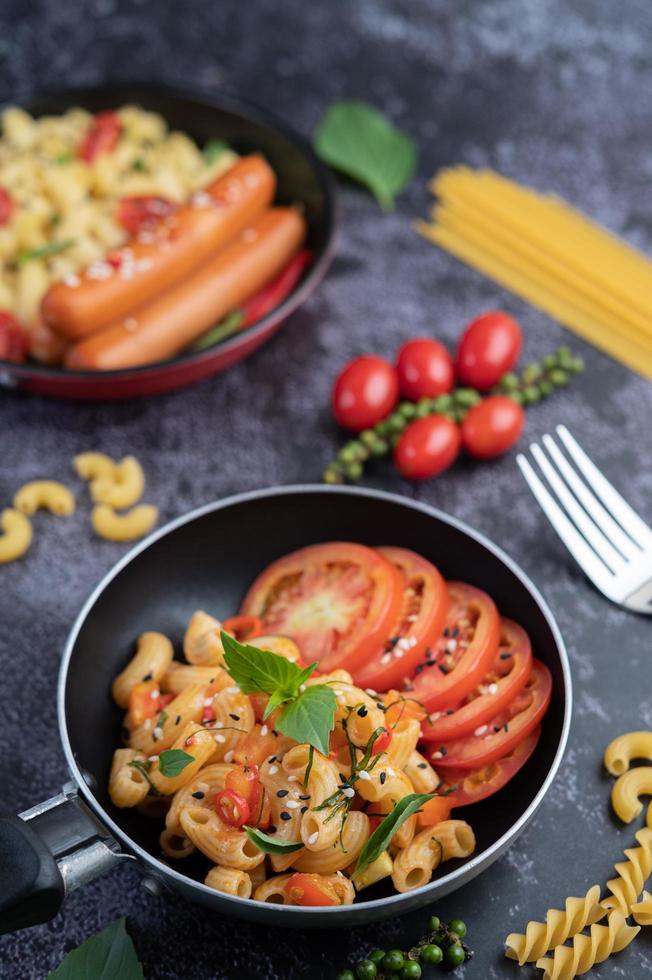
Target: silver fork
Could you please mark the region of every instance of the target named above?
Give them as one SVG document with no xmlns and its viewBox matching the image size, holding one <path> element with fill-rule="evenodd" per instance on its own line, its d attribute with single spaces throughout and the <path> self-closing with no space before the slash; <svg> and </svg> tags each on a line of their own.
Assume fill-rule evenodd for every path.
<svg viewBox="0 0 652 980">
<path fill-rule="evenodd" d="M 517 462 L 531 490 L 544 512 L 571 554 L 600 591 L 612 601 L 633 610 L 652 615 L 652 529 L 642 520 L 589 458 L 565 426 L 558 425 L 556 431 L 569 459 L 549 434 L 544 435 L 541 440 L 548 454 L 536 443 L 530 445 L 531 454 L 556 497 L 551 494 L 527 458 L 522 454 L 517 455 Z"/>
</svg>

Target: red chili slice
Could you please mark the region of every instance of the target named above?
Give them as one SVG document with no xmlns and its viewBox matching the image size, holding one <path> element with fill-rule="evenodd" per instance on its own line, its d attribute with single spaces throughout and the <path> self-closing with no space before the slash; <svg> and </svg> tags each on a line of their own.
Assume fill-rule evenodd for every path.
<svg viewBox="0 0 652 980">
<path fill-rule="evenodd" d="M 111 151 L 115 148 L 122 130 L 122 124 L 117 113 L 109 110 L 97 114 L 92 121 L 90 128 L 79 148 L 78 154 L 81 159 L 88 163 L 92 162 L 100 155 Z"/>
<path fill-rule="evenodd" d="M 505 710 L 497 714 L 487 723 L 480 726 L 472 735 L 447 743 L 431 754 L 431 761 L 440 769 L 471 769 L 484 766 L 508 754 L 539 725 L 549 705 L 552 691 L 552 680 L 550 672 L 544 664 L 534 659 L 530 677 L 524 688 L 510 703 Z"/>
<path fill-rule="evenodd" d="M 174 212 L 177 206 L 174 202 L 162 197 L 153 195 L 123 197 L 119 202 L 117 208 L 117 221 L 130 235 L 135 236 L 141 232 L 154 229 L 159 222 Z"/>
<path fill-rule="evenodd" d="M 14 202 L 12 197 L 8 191 L 4 188 L 0 186 L 0 226 L 5 225 L 10 219 L 14 210 Z"/>
<path fill-rule="evenodd" d="M 425 720 L 422 726 L 422 739 L 427 742 L 447 742 L 470 734 L 504 709 L 524 687 L 530 676 L 532 668 L 532 656 L 530 640 L 524 629 L 511 620 L 502 617 L 499 646 L 492 668 L 482 681 L 464 700 L 456 709 L 448 709 Z"/>
<path fill-rule="evenodd" d="M 215 808 L 222 821 L 232 827 L 240 828 L 249 822 L 251 817 L 251 813 L 249 805 L 246 799 L 238 793 L 230 789 L 226 788 L 215 795 Z"/>
</svg>

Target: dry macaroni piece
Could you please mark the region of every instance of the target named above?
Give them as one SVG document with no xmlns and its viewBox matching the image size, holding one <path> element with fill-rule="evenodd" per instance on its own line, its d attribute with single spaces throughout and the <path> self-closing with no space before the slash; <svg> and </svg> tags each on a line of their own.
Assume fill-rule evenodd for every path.
<svg viewBox="0 0 652 980">
<path fill-rule="evenodd" d="M 66 486 L 54 480 L 35 480 L 24 485 L 17 491 L 14 497 L 14 507 L 22 513 L 28 516 L 32 515 L 39 509 L 45 509 L 58 516 L 69 516 L 74 512 L 75 508 L 74 496 Z"/>
<path fill-rule="evenodd" d="M 605 752 L 604 759 L 605 767 L 611 775 L 620 776 L 628 770 L 633 759 L 644 759 L 652 761 L 652 731 L 634 731 L 622 735 L 612 740 Z"/>
<path fill-rule="evenodd" d="M 631 769 L 623 773 L 616 781 L 613 787 L 611 797 L 612 806 L 618 817 L 625 823 L 629 823 L 642 813 L 643 807 L 640 797 L 644 795 L 652 795 L 652 766 L 646 766 Z"/>
<path fill-rule="evenodd" d="M 357 892 L 389 878 L 399 892 L 427 883 L 440 862 L 470 856 L 477 846 L 472 829 L 463 820 L 446 820 L 417 830 L 417 815 L 412 813 L 400 824 L 386 847 L 357 872 L 357 860 L 376 826 L 406 795 L 433 792 L 439 777 L 416 749 L 420 725 L 412 719 L 399 719 L 385 749 L 373 754 L 374 734 L 386 721 L 379 701 L 353 684 L 349 673 L 341 670 L 305 679 L 305 690 L 317 683 L 332 686 L 336 701 L 336 722 L 330 738 L 333 749 L 328 757 L 278 731 L 273 724 L 280 708 L 263 717 L 269 695 L 244 693 L 226 669 L 220 620 L 199 609 L 190 618 L 183 642 L 186 662 L 173 659 L 172 643 L 158 632 L 141 635 L 134 655 L 113 683 L 113 697 L 126 712 L 123 728 L 124 747 L 116 750 L 108 786 L 113 805 L 149 812 L 151 801 L 167 803 L 158 812 L 166 823 L 160 834 L 160 848 L 167 860 L 180 861 L 199 853 L 207 859 L 204 884 L 222 893 L 246 900 L 302 905 L 306 880 L 329 905 L 351 905 Z M 300 658 L 299 646 L 285 636 L 258 636 L 250 643 L 293 662 Z M 251 826 L 273 842 L 277 850 L 264 851 L 244 829 Z"/>
<path fill-rule="evenodd" d="M 119 510 L 131 507 L 141 499 L 145 488 L 145 476 L 141 465 L 135 457 L 127 456 L 119 463 L 114 464 L 112 473 L 108 476 L 98 476 L 92 480 L 90 486 L 92 499 L 97 503 L 102 503 Z"/>
<path fill-rule="evenodd" d="M 108 540 L 119 542 L 136 540 L 148 534 L 154 527 L 158 518 L 158 510 L 154 505 L 144 504 L 137 505 L 127 512 L 119 514 L 106 504 L 98 504 L 93 509 L 91 517 L 92 525 L 97 535 Z"/>
<path fill-rule="evenodd" d="M 0 536 L 0 564 L 12 562 L 23 556 L 29 548 L 32 540 L 32 527 L 30 522 L 24 514 L 15 509 L 7 508 L 0 515 L 0 528 L 2 532 Z"/>
</svg>

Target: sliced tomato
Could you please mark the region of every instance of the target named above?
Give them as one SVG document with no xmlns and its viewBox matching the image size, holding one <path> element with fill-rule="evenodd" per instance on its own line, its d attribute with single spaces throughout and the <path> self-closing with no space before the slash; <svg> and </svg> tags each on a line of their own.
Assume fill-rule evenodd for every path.
<svg viewBox="0 0 652 980">
<path fill-rule="evenodd" d="M 13 363 L 21 363 L 26 360 L 28 352 L 28 342 L 27 335 L 20 323 L 14 315 L 7 311 L 0 310 L 0 360 L 7 360 Z"/>
<path fill-rule="evenodd" d="M 135 236 L 144 231 L 150 231 L 163 219 L 167 217 L 176 210 L 177 205 L 169 199 L 154 195 L 137 195 L 123 198 L 118 202 L 116 216 L 117 221 L 130 235 Z"/>
<path fill-rule="evenodd" d="M 439 787 L 440 793 L 445 790 L 452 791 L 447 798 L 452 808 L 465 806 L 482 801 L 502 789 L 526 763 L 536 748 L 541 732 L 540 726 L 532 732 L 524 739 L 508 754 L 495 761 L 471 770 L 441 770 L 445 780 Z"/>
<path fill-rule="evenodd" d="M 223 624 L 224 631 L 232 635 L 240 642 L 246 642 L 253 637 L 260 636 L 263 632 L 263 628 L 261 620 L 257 617 L 253 616 L 233 616 L 225 620 Z"/>
<path fill-rule="evenodd" d="M 259 766 L 274 753 L 279 740 L 268 726 L 267 734 L 263 736 L 260 732 L 260 728 L 256 728 L 240 740 L 234 752 L 234 762 L 249 766 Z"/>
<path fill-rule="evenodd" d="M 486 593 L 472 586 L 458 582 L 451 582 L 447 585 L 449 596 L 449 608 L 443 632 L 426 652 L 425 659 L 416 666 L 414 677 L 405 688 L 415 700 L 421 702 L 429 712 L 456 707 L 482 680 L 494 661 L 500 634 L 500 620 L 495 604 Z"/>
<path fill-rule="evenodd" d="M 117 113 L 109 110 L 99 113 L 95 116 L 87 133 L 78 150 L 79 157 L 87 163 L 94 161 L 100 155 L 111 151 L 115 148 L 122 130 L 122 124 Z"/>
<path fill-rule="evenodd" d="M 294 873 L 288 880 L 285 886 L 284 891 L 289 904 L 293 905 L 316 906 L 330 906 L 339 905 L 340 901 L 331 885 L 318 875 L 306 873 Z"/>
<path fill-rule="evenodd" d="M 296 642 L 306 663 L 318 661 L 323 672 L 338 668 L 354 670 L 363 666 L 383 644 L 398 616 L 403 596 L 403 577 L 388 560 L 371 548 L 346 542 L 333 542 L 306 547 L 273 562 L 254 582 L 243 602 L 240 614 L 258 616 L 267 632 L 291 636 Z"/>
<path fill-rule="evenodd" d="M 442 746 L 431 755 L 431 761 L 440 769 L 472 769 L 487 765 L 510 752 L 539 725 L 549 705 L 552 691 L 552 679 L 548 668 L 536 658 L 533 662 L 531 675 L 522 691 L 515 697 L 503 711 L 493 716 L 489 722 L 479 727 L 473 734 L 448 743 Z"/>
<path fill-rule="evenodd" d="M 12 197 L 8 191 L 4 188 L 0 186 L 0 226 L 5 225 L 10 219 L 14 210 L 14 202 Z"/>
<path fill-rule="evenodd" d="M 175 696 L 174 694 L 162 694 L 156 681 L 152 680 L 137 683 L 132 689 L 129 696 L 128 715 L 129 726 L 133 729 L 139 728 L 147 718 L 151 718 L 160 713 L 163 709 Z"/>
<path fill-rule="evenodd" d="M 444 625 L 449 600 L 445 582 L 435 566 L 415 552 L 402 548 L 385 546 L 375 549 L 402 573 L 404 580 L 403 600 L 399 614 L 384 644 L 362 668 L 354 673 L 354 679 L 359 686 L 384 691 L 411 676 L 418 663 L 423 659 L 427 647 L 433 636 L 439 635 Z"/>
<path fill-rule="evenodd" d="M 244 797 L 232 789 L 226 788 L 215 794 L 214 804 L 217 814 L 226 825 L 236 828 L 240 828 L 244 825 L 249 823 L 252 815 L 250 806 Z"/>
<path fill-rule="evenodd" d="M 422 739 L 427 742 L 445 742 L 460 738 L 471 733 L 505 708 L 524 687 L 530 676 L 532 668 L 532 655 L 529 637 L 523 628 L 511 620 L 502 617 L 499 645 L 493 666 L 481 682 L 463 701 L 457 709 L 450 709 L 432 714 L 422 724 Z"/>
<path fill-rule="evenodd" d="M 436 796 L 429 800 L 423 804 L 417 814 L 418 825 L 421 827 L 428 827 L 448 819 L 452 808 L 452 804 L 449 796 Z"/>
</svg>

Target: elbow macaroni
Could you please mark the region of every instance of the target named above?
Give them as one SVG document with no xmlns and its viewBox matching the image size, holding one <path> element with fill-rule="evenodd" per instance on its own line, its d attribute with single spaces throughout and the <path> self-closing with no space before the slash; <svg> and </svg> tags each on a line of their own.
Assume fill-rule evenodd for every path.
<svg viewBox="0 0 652 980">
<path fill-rule="evenodd" d="M 0 527 L 2 531 L 0 538 L 0 564 L 10 563 L 23 556 L 30 547 L 33 535 L 31 523 L 20 511 L 6 507 L 0 515 Z"/>
<path fill-rule="evenodd" d="M 92 511 L 91 520 L 93 528 L 98 536 L 110 541 L 121 542 L 136 540 L 148 534 L 154 526 L 158 518 L 158 509 L 153 505 L 145 504 L 137 505 L 127 512 L 119 515 L 109 506 L 105 504 L 97 504 Z"/>
<path fill-rule="evenodd" d="M 39 509 L 45 509 L 58 516 L 67 516 L 73 513 L 75 509 L 75 498 L 66 486 L 56 481 L 50 480 L 36 480 L 26 484 L 17 491 L 14 497 L 14 507 L 23 514 L 31 516 Z"/>
</svg>

